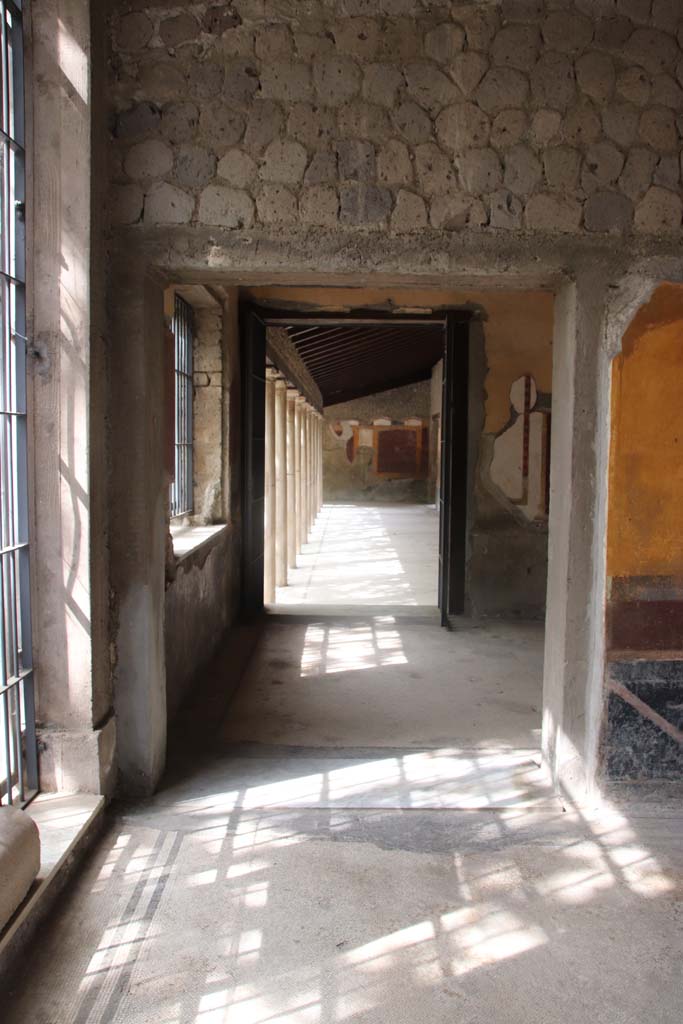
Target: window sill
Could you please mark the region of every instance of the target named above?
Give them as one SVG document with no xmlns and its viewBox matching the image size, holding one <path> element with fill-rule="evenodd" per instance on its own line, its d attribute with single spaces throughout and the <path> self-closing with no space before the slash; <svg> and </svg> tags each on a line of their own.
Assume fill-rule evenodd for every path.
<svg viewBox="0 0 683 1024">
<path fill-rule="evenodd" d="M 227 524 L 204 525 L 170 525 L 174 556 L 177 562 L 181 562 L 205 546 L 210 544 L 216 537 L 228 529 Z"/>
</svg>

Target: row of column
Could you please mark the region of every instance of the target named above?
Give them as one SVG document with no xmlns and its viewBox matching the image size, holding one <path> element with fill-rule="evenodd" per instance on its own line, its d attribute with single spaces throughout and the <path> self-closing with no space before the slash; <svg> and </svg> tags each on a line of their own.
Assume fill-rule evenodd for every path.
<svg viewBox="0 0 683 1024">
<path fill-rule="evenodd" d="M 323 418 L 295 388 L 289 386 L 277 371 L 268 369 L 266 378 L 265 411 L 265 506 L 264 529 L 264 602 L 275 602 L 275 588 L 288 583 L 288 570 L 297 567 L 297 558 L 308 539 L 323 501 L 322 465 Z"/>
</svg>

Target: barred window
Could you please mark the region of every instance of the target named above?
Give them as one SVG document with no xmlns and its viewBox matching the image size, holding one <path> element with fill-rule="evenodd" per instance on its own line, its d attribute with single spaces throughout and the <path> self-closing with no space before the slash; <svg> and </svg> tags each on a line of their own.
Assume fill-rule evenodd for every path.
<svg viewBox="0 0 683 1024">
<path fill-rule="evenodd" d="M 170 491 L 170 514 L 172 518 L 191 514 L 193 510 L 193 327 L 193 312 L 189 304 L 176 294 L 172 329 L 175 345 L 175 455 L 174 477 Z"/>
<path fill-rule="evenodd" d="M 0 629 L 0 803 L 24 805 L 37 792 L 38 778 L 34 703 L 31 628 L 28 531 L 26 350 L 25 225 L 23 33 L 20 0 L 0 0 L 0 439 L 0 595 L 2 606 Z"/>
</svg>

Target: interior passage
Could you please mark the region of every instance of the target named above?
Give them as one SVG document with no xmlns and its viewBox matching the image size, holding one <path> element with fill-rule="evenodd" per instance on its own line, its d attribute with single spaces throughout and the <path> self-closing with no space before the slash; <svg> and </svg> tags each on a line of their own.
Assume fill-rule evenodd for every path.
<svg viewBox="0 0 683 1024">
<path fill-rule="evenodd" d="M 349 503 L 324 505 L 297 560 L 297 566 L 288 573 L 288 585 L 276 589 L 276 603 L 280 605 L 344 605 L 435 606 L 437 602 L 438 558 L 438 512 L 433 505 L 366 505 Z"/>
</svg>

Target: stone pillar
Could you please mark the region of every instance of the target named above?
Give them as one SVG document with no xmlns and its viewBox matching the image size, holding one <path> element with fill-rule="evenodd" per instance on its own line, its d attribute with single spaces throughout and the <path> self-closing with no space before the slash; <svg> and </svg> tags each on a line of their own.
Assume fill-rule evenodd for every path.
<svg viewBox="0 0 683 1024">
<path fill-rule="evenodd" d="M 316 448 L 317 470 L 317 480 L 316 509 L 319 514 L 322 507 L 322 476 L 323 472 L 322 457 L 322 445 L 323 441 L 324 419 L 320 413 L 317 422 L 317 444 Z"/>
<path fill-rule="evenodd" d="M 297 550 L 296 541 L 296 400 L 299 394 L 294 388 L 288 388 L 286 394 L 286 463 L 287 485 L 287 509 L 286 513 L 287 525 L 287 569 L 295 568 Z"/>
<path fill-rule="evenodd" d="M 305 525 L 305 535 L 307 541 L 309 537 L 311 526 L 311 503 L 310 501 L 311 489 L 311 407 L 307 403 L 305 411 L 305 458 L 306 462 L 305 475 L 305 490 L 304 503 Z"/>
<path fill-rule="evenodd" d="M 275 598 L 275 542 L 276 526 L 275 487 L 276 465 L 275 438 L 275 382 L 272 371 L 268 371 L 265 386 L 265 489 L 264 540 L 264 601 L 271 604 Z"/>
<path fill-rule="evenodd" d="M 296 487 L 296 551 L 297 555 L 301 552 L 303 541 L 303 443 L 303 431 L 304 409 L 305 400 L 302 395 L 296 398 L 295 413 L 295 451 L 296 461 L 295 465 Z"/>
<path fill-rule="evenodd" d="M 276 512 L 275 535 L 275 587 L 286 586 L 287 580 L 287 482 L 286 448 L 287 436 L 287 414 L 286 383 L 283 379 L 278 379 L 275 383 L 275 500 Z"/>
<path fill-rule="evenodd" d="M 561 290 L 556 299 L 553 353 L 553 428 L 552 432 L 548 578 L 544 668 L 543 754 L 555 780 L 564 792 L 579 799 L 592 796 L 596 779 L 598 742 L 602 711 L 604 644 L 606 498 L 608 474 L 609 418 L 609 361 L 606 343 L 606 304 L 610 281 L 595 268 Z"/>
</svg>

